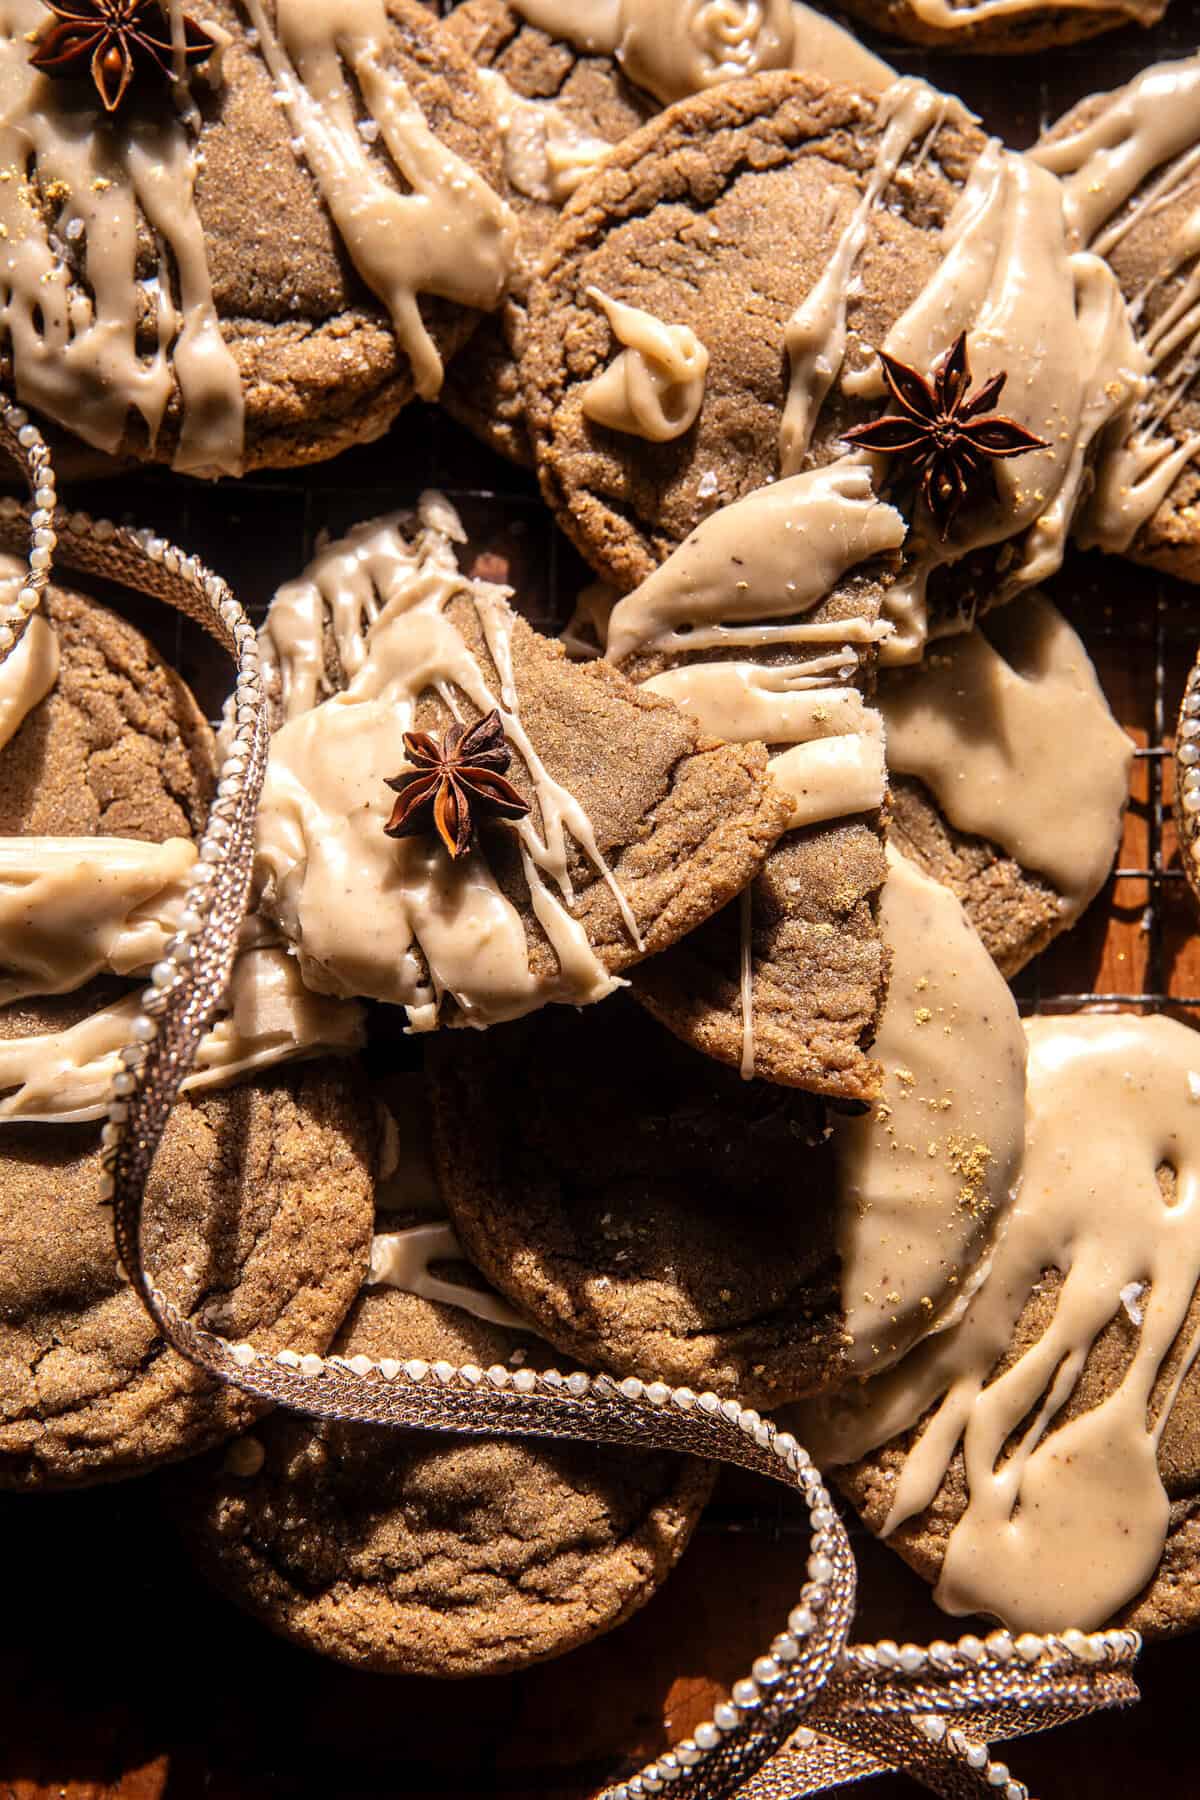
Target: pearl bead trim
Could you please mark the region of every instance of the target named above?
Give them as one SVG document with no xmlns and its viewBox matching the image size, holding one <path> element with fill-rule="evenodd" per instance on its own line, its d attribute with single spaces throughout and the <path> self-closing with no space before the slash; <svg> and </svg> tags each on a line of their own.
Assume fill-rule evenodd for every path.
<svg viewBox="0 0 1200 1800">
<path fill-rule="evenodd" d="M 6 401 L 0 402 L 0 426 L 20 452 L 34 504 L 27 512 L 13 496 L 0 498 L 0 519 L 13 523 L 24 518 L 28 526 L 29 544 L 26 560 L 26 573 L 13 599 L 0 607 L 0 659 L 6 658 L 17 646 L 34 611 L 39 605 L 47 583 L 56 545 L 56 484 L 48 449 L 41 435 L 23 409 Z"/>
<path fill-rule="evenodd" d="M 1180 840 L 1182 866 L 1194 896 L 1200 901 L 1200 655 L 1189 672 L 1176 726 L 1174 758 L 1176 779 L 1174 808 Z"/>
<path fill-rule="evenodd" d="M 321 1356 L 285 1350 L 269 1355 L 244 1342 L 221 1341 L 220 1350 L 242 1371 L 270 1361 L 314 1383 L 329 1376 L 420 1386 L 432 1377 L 446 1388 L 474 1389 L 485 1379 L 499 1392 L 618 1400 L 657 1410 L 698 1411 L 754 1440 L 781 1462 L 802 1490 L 814 1531 L 803 1600 L 789 1614 L 787 1628 L 754 1663 L 750 1674 L 734 1681 L 728 1698 L 686 1738 L 631 1779 L 604 1790 L 599 1800 L 636 1800 L 639 1795 L 658 1793 L 704 1762 L 729 1738 L 745 1730 L 818 1627 L 820 1613 L 830 1602 L 839 1574 L 840 1530 L 830 1497 L 809 1457 L 793 1436 L 736 1401 L 655 1382 L 575 1371 L 461 1367 L 415 1359 Z M 880 1678 L 918 1685 L 940 1678 L 996 1676 L 1023 1664 L 1044 1674 L 1126 1664 L 1139 1654 L 1142 1640 L 1136 1631 L 1116 1629 L 1089 1633 L 1071 1629 L 1058 1634 L 993 1632 L 985 1639 L 969 1634 L 954 1643 L 938 1640 L 925 1647 L 888 1640 L 845 1648 L 842 1669 L 878 1686 Z M 931 1744 L 943 1747 L 1003 1800 L 1030 1800 L 1029 1791 L 1001 1762 L 991 1761 L 986 1745 L 934 1712 L 917 1717 L 917 1725 Z"/>
</svg>

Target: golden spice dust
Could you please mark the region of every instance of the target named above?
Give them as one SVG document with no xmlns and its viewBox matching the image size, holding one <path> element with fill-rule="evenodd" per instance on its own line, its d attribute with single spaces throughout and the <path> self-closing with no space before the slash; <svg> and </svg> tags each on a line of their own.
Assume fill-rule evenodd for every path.
<svg viewBox="0 0 1200 1800">
<path fill-rule="evenodd" d="M 990 1148 L 980 1140 L 959 1135 L 948 1138 L 946 1148 L 949 1162 L 954 1173 L 960 1177 L 962 1184 L 958 1196 L 959 1205 L 973 1212 L 978 1210 L 983 1201 L 987 1168 L 993 1157 Z"/>
</svg>

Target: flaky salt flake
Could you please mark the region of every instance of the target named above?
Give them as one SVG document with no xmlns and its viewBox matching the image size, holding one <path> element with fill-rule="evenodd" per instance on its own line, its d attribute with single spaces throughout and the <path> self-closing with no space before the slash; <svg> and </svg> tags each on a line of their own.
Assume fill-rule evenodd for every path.
<svg viewBox="0 0 1200 1800">
<path fill-rule="evenodd" d="M 1140 1328 L 1144 1316 L 1142 1307 L 1140 1303 L 1147 1289 L 1147 1284 L 1143 1282 L 1131 1282 L 1121 1289 L 1119 1295 L 1123 1307 L 1132 1324 Z"/>
</svg>

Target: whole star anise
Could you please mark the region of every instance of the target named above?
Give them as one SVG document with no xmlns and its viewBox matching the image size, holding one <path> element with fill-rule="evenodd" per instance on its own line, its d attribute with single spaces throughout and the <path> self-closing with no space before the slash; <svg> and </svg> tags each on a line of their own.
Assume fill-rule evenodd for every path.
<svg viewBox="0 0 1200 1800">
<path fill-rule="evenodd" d="M 984 416 L 1003 390 L 1007 373 L 999 372 L 973 393 L 964 331 L 947 353 L 935 363 L 929 381 L 915 369 L 880 350 L 878 354 L 888 387 L 901 410 L 845 432 L 846 440 L 877 453 L 900 457 L 919 479 L 922 497 L 944 540 L 964 502 L 995 486 L 991 462 L 1046 447 L 1046 443 L 1010 418 L 994 414 Z"/>
<path fill-rule="evenodd" d="M 39 33 L 31 64 L 50 77 L 75 77 L 89 73 L 106 111 L 113 113 L 120 107 L 137 73 L 153 71 L 169 78 L 175 73 L 170 21 L 160 0 L 45 0 L 56 19 Z M 203 62 L 217 47 L 217 39 L 187 14 L 183 15 L 183 56 L 188 65 Z"/>
<path fill-rule="evenodd" d="M 450 857 L 456 859 L 468 851 L 473 829 L 480 818 L 519 819 L 531 809 L 504 775 L 512 760 L 497 709 L 467 728 L 459 723 L 448 728 L 440 741 L 424 730 L 404 733 L 405 753 L 415 766 L 385 784 L 399 795 L 384 831 L 398 839 L 436 829 Z"/>
</svg>

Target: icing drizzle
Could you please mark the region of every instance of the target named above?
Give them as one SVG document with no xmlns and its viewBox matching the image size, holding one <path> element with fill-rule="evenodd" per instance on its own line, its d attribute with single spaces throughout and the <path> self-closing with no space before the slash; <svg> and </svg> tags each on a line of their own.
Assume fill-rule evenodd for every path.
<svg viewBox="0 0 1200 1800">
<path fill-rule="evenodd" d="M 947 641 L 915 668 L 886 671 L 876 698 L 886 726 L 888 768 L 921 779 L 946 817 L 958 829 L 993 841 L 1028 870 L 1042 874 L 1058 890 L 1064 925 L 1077 917 L 1105 881 L 1117 846 L 1133 751 L 1132 743 L 1110 713 L 1085 647 L 1064 618 L 1043 595 L 1032 593 L 1016 608 L 990 614 L 985 627 Z"/>
<path fill-rule="evenodd" d="M 870 1112 L 855 1118 L 835 1117 L 841 1279 L 848 1355 L 856 1369 L 869 1373 L 896 1359 L 921 1334 L 956 1291 L 960 1270 L 974 1260 L 1009 1203 L 1020 1172 L 1024 1141 L 1025 1041 L 1012 995 L 954 896 L 889 847 L 889 872 L 880 903 L 880 932 L 892 955 L 889 987 L 872 1053 L 884 1069 L 881 1097 Z"/>
<path fill-rule="evenodd" d="M 1062 179 L 1068 221 L 1076 241 L 1105 256 L 1116 250 L 1136 227 L 1195 192 L 1198 201 L 1177 225 L 1148 282 L 1129 301 L 1146 373 L 1167 372 L 1154 385 L 1144 381 L 1123 409 L 1098 469 L 1095 492 L 1076 530 L 1081 544 L 1123 551 L 1163 501 L 1183 469 L 1200 454 L 1200 432 L 1178 440 L 1164 427 L 1171 411 L 1192 387 L 1200 370 L 1200 61 L 1199 57 L 1154 66 L 1108 98 L 1090 122 L 1062 138 L 1039 145 L 1031 156 Z M 1178 290 L 1147 324 L 1147 313 L 1171 283 L 1179 281 Z"/>
<path fill-rule="evenodd" d="M 709 352 L 686 324 L 666 324 L 650 313 L 614 299 L 592 286 L 587 294 L 605 312 L 617 341 L 624 347 L 612 363 L 587 385 L 581 399 L 582 411 L 596 423 L 655 442 L 669 441 L 684 434 L 697 419 L 703 400 Z"/>
<path fill-rule="evenodd" d="M 294 958 L 280 948 L 260 947 L 245 951 L 235 963 L 223 1015 L 200 1042 L 195 1064 L 182 1084 L 184 1092 L 197 1092 L 225 1086 L 239 1078 L 283 1062 L 361 1049 L 365 1041 L 365 1014 L 359 1004 L 312 994 L 301 982 Z M 112 1080 L 122 1067 L 120 1052 L 129 1042 L 133 1022 L 142 1007 L 138 995 L 129 995 L 61 1031 L 0 1040 L 0 1121 L 73 1123 L 104 1118 Z"/>
<path fill-rule="evenodd" d="M 0 840 L 0 1005 L 33 995 L 51 995 L 72 991 L 103 971 L 124 975 L 145 970 L 160 958 L 184 908 L 186 882 L 197 852 L 189 839 L 171 838 L 160 844 L 110 837 L 95 838 L 26 836 Z"/>
<path fill-rule="evenodd" d="M 438 395 L 443 373 L 440 356 L 419 311 L 418 295 L 431 294 L 475 308 L 494 308 L 502 294 L 514 256 L 515 224 L 510 210 L 480 175 L 436 137 L 385 50 L 390 28 L 382 0 L 279 0 L 273 26 L 261 0 L 243 0 L 295 134 L 357 271 L 389 312 L 398 341 L 410 359 L 416 391 L 426 399 Z M 364 103 L 391 161 L 409 187 L 404 193 L 383 173 L 359 130 L 355 95 Z"/>
</svg>

